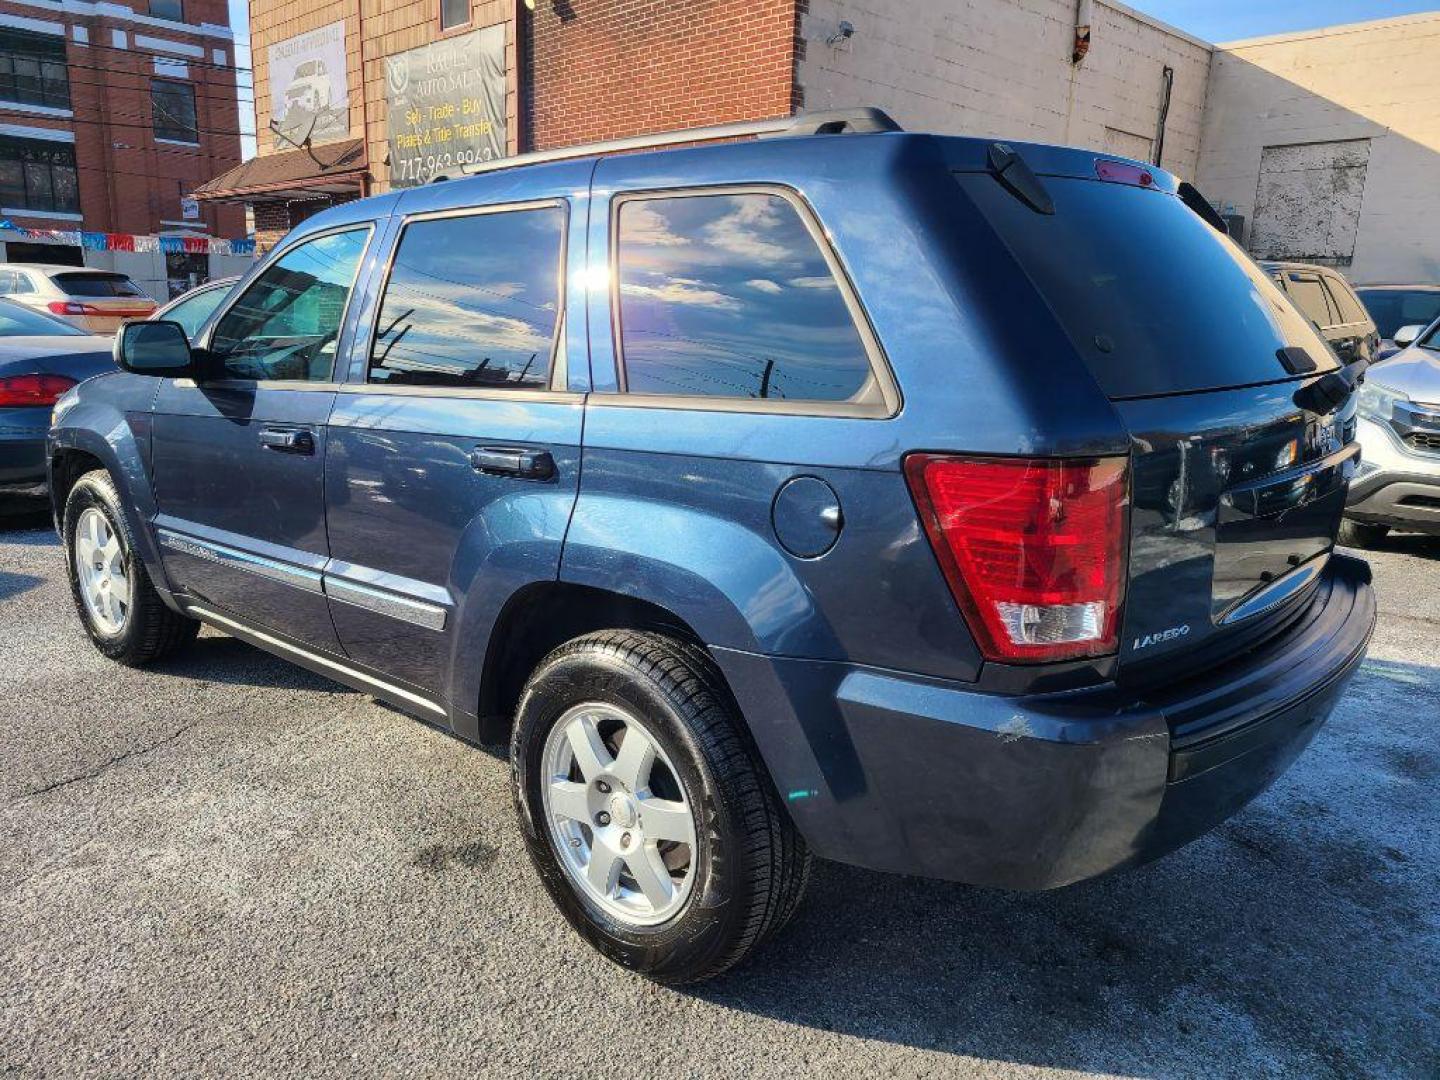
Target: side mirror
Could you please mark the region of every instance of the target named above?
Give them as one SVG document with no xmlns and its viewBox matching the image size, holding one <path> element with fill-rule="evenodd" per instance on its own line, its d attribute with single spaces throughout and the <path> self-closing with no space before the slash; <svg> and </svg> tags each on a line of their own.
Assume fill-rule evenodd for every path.
<svg viewBox="0 0 1440 1080">
<path fill-rule="evenodd" d="M 1414 343 L 1425 329 L 1423 324 L 1411 324 L 1402 327 L 1397 330 L 1391 339 L 1397 347 L 1404 348 Z"/>
<path fill-rule="evenodd" d="M 179 323 L 171 321 L 138 321 L 123 324 L 116 336 L 113 356 L 118 367 L 132 373 L 156 377 L 188 377 L 194 375 L 194 360 L 185 331 Z"/>
</svg>

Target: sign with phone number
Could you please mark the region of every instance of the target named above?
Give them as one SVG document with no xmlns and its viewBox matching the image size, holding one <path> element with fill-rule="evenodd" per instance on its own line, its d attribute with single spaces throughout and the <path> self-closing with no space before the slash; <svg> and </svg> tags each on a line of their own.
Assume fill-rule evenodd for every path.
<svg viewBox="0 0 1440 1080">
<path fill-rule="evenodd" d="M 505 27 L 495 25 L 386 58 L 386 87 L 391 187 L 409 187 L 425 183 L 438 173 L 505 155 Z"/>
</svg>

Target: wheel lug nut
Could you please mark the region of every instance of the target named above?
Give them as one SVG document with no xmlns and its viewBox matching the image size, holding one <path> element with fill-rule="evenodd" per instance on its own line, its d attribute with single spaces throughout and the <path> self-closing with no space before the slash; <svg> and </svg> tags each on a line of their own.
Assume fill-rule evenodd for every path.
<svg viewBox="0 0 1440 1080">
<path fill-rule="evenodd" d="M 597 789 L 603 794 L 607 794 L 611 792 L 611 787 L 607 782 L 602 780 L 597 782 Z"/>
<path fill-rule="evenodd" d="M 607 812 L 602 811 L 597 814 L 596 821 L 601 826 L 609 826 L 611 819 L 611 815 Z"/>
<path fill-rule="evenodd" d="M 622 846 L 627 847 L 631 844 L 631 834 L 627 832 L 622 835 L 621 840 Z"/>
</svg>

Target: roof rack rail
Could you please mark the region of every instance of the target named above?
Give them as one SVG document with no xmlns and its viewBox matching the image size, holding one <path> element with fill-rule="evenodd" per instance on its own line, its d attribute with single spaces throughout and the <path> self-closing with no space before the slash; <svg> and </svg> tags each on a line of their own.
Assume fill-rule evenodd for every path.
<svg viewBox="0 0 1440 1080">
<path fill-rule="evenodd" d="M 809 112 L 761 120 L 679 129 L 657 133 L 533 152 L 463 165 L 458 173 L 439 174 L 432 178 L 431 183 L 513 167 L 606 154 L 725 139 L 780 137 L 902 131 L 901 126 L 880 108 L 862 107 Z"/>
</svg>

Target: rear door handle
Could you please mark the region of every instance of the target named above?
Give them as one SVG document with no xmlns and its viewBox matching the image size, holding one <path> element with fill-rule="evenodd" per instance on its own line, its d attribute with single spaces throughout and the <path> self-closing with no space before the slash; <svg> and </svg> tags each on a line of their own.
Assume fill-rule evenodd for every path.
<svg viewBox="0 0 1440 1080">
<path fill-rule="evenodd" d="M 284 429 L 267 427 L 260 430 L 259 440 L 262 447 L 280 452 L 308 455 L 314 455 L 316 446 L 314 432 L 303 429 Z"/>
<path fill-rule="evenodd" d="M 473 468 L 483 473 L 541 480 L 549 479 L 555 475 L 555 464 L 552 454 L 547 450 L 510 447 L 484 446 L 471 451 L 469 458 Z"/>
</svg>

